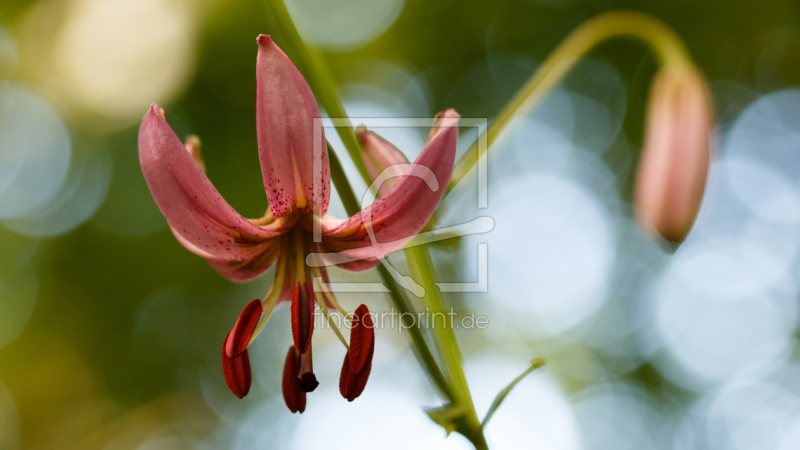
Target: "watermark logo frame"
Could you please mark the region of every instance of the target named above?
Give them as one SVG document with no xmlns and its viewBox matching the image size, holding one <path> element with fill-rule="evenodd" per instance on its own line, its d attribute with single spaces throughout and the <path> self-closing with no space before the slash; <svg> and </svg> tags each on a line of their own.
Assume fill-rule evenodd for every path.
<svg viewBox="0 0 800 450">
<path fill-rule="evenodd" d="M 352 123 L 361 123 L 369 129 L 390 128 L 432 128 L 435 122 L 435 118 L 315 118 L 313 122 L 313 150 L 318 152 L 325 148 L 323 128 L 352 127 Z M 489 151 L 485 132 L 488 122 L 486 118 L 460 118 L 457 128 L 475 128 L 478 134 L 477 147 L 479 157 L 476 163 L 477 197 L 477 206 L 479 210 L 488 208 L 488 171 Z M 427 244 L 436 241 L 469 235 L 486 233 L 494 229 L 494 220 L 487 216 L 482 216 L 465 223 L 417 234 L 404 247 Z M 477 282 L 435 282 L 440 292 L 479 293 L 488 292 L 488 243 L 481 241 L 478 245 Z M 326 282 L 320 278 L 314 278 L 314 289 L 335 293 L 353 292 L 366 293 L 389 292 L 388 288 L 381 283 L 369 282 Z M 424 288 L 410 277 L 401 275 L 384 257 L 379 259 L 399 285 L 418 297 L 424 296 Z M 385 171 L 375 179 L 379 186 L 374 183 L 365 193 L 361 203 L 362 209 L 374 201 L 380 184 L 393 175 L 384 176 Z M 314 242 L 322 242 L 322 231 L 319 222 L 315 220 L 312 232 Z M 313 173 L 321 173 L 322 154 L 313 154 Z M 434 183 L 424 179 L 431 189 L 446 189 L 447 186 L 439 186 L 434 177 Z M 307 262 L 324 261 L 325 258 L 310 255 Z M 379 244 L 372 233 L 371 227 L 367 227 L 374 245 Z M 315 190 L 323 188 L 317 183 L 313 183 L 314 195 L 318 194 Z M 328 261 L 320 264 L 333 264 Z M 429 172 L 428 168 L 421 166 Z"/>
</svg>

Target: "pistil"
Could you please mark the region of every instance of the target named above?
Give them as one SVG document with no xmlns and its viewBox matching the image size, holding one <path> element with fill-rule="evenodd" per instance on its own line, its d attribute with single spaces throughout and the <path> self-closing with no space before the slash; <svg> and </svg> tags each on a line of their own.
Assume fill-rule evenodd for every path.
<svg viewBox="0 0 800 450">
<path fill-rule="evenodd" d="M 294 381 L 297 388 L 302 391 L 307 393 L 315 390 L 319 384 L 313 372 L 312 351 L 312 347 L 310 341 L 307 350 L 300 356 L 300 370 Z"/>
</svg>

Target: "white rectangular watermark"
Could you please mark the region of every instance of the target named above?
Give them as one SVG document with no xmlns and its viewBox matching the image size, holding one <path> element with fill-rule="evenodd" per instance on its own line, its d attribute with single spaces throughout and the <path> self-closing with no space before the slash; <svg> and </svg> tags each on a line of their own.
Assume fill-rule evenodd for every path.
<svg viewBox="0 0 800 450">
<path fill-rule="evenodd" d="M 325 147 L 323 128 L 352 127 L 352 123 L 359 123 L 369 128 L 431 128 L 435 125 L 436 118 L 355 118 L 347 119 L 315 118 L 313 124 L 313 148 L 316 153 Z M 485 133 L 488 122 L 485 118 L 461 118 L 458 122 L 457 128 L 475 128 L 478 134 L 478 158 L 476 166 L 477 194 L 477 209 L 484 209 L 488 207 L 488 149 Z M 483 216 L 465 223 L 425 232 L 418 234 L 405 244 L 404 248 L 472 234 L 485 233 L 493 230 L 494 220 L 487 216 Z M 435 284 L 443 292 L 488 292 L 488 243 L 478 243 L 477 282 L 440 282 Z M 381 283 L 366 282 L 360 283 L 324 282 L 320 279 L 314 279 L 315 288 L 334 293 L 349 292 L 389 292 L 388 288 Z M 380 261 L 400 286 L 419 297 L 424 296 L 424 288 L 410 277 L 401 275 L 384 257 Z M 322 255 L 316 254 L 308 258 L 307 263 L 323 265 L 346 263 L 354 260 L 343 254 L 329 253 Z M 373 186 L 365 193 L 360 205 L 364 208 L 376 199 L 377 187 Z M 313 242 L 322 242 L 321 223 L 316 219 L 313 223 Z M 322 155 L 314 154 L 313 159 L 313 173 L 321 173 Z M 322 187 L 315 183 L 313 187 L 315 196 Z M 437 186 L 436 189 L 446 189 L 446 186 Z M 379 245 L 373 237 L 372 245 Z"/>
</svg>

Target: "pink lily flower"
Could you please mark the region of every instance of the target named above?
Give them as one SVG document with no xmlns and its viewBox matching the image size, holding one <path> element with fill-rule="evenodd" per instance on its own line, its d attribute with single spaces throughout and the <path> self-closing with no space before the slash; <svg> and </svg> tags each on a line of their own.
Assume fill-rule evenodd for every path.
<svg viewBox="0 0 800 450">
<path fill-rule="evenodd" d="M 346 270 L 364 270 L 373 267 L 388 254 L 401 248 L 426 224 L 443 196 L 452 172 L 456 151 L 458 115 L 450 109 L 446 114 L 450 121 L 437 123 L 425 148 L 410 169 L 373 204 L 346 220 L 335 219 L 327 213 L 330 193 L 330 175 L 324 130 L 317 130 L 323 138 L 314 140 L 314 120 L 320 116 L 316 101 L 307 82 L 285 54 L 264 34 L 258 38 L 257 75 L 257 133 L 259 157 L 269 208 L 263 218 L 247 219 L 238 214 L 221 196 L 206 176 L 199 155 L 199 141 L 193 137 L 183 144 L 167 123 L 159 106 L 153 104 L 141 123 L 139 134 L 139 152 L 141 168 L 152 195 L 178 241 L 189 250 L 205 259 L 226 278 L 239 282 L 252 280 L 276 264 L 276 276 L 265 298 L 249 303 L 225 340 L 222 355 L 224 374 L 229 387 L 240 398 L 247 394 L 250 384 L 250 365 L 246 349 L 263 327 L 276 304 L 291 300 L 294 347 L 290 348 L 284 372 L 283 392 L 287 405 L 293 413 L 305 409 L 305 394 L 317 386 L 311 364 L 311 336 L 315 301 L 326 314 L 331 306 L 345 314 L 330 292 L 311 289 L 314 278 L 328 282 L 324 264 L 306 264 L 318 254 L 345 255 L 333 262 Z M 349 353 L 342 377 L 349 377 L 342 395 L 350 401 L 360 394 L 369 372 L 373 349 L 367 347 Z M 358 333 L 359 342 L 370 342 L 372 330 L 364 331 L 363 325 Z M 434 176 L 439 188 L 432 189 L 429 182 L 430 173 Z M 320 230 L 321 242 L 314 242 L 314 229 Z"/>
</svg>

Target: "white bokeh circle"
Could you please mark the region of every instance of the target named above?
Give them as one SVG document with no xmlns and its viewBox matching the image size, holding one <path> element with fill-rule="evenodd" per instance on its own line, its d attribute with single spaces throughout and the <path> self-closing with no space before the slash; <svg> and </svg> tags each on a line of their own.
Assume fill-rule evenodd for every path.
<svg viewBox="0 0 800 450">
<path fill-rule="evenodd" d="M 790 280 L 783 263 L 757 247 L 740 247 L 737 241 L 725 239 L 696 246 L 676 255 L 656 287 L 655 323 L 664 351 L 655 361 L 660 371 L 677 384 L 693 389 L 703 389 L 734 381 L 757 379 L 779 367 L 787 359 L 793 341 L 792 334 L 797 320 L 796 287 Z"/>
<path fill-rule="evenodd" d="M 327 50 L 338 51 L 350 51 L 367 45 L 389 28 L 402 12 L 406 0 L 292 0 L 287 2 L 287 8 L 296 22 L 302 37 L 316 46 Z"/>
<path fill-rule="evenodd" d="M 69 169 L 72 151 L 71 139 L 66 127 L 58 113 L 44 98 L 26 87 L 12 82 L 0 82 L 0 219 L 19 217 L 45 204 L 56 196 L 64 183 Z"/>
</svg>

